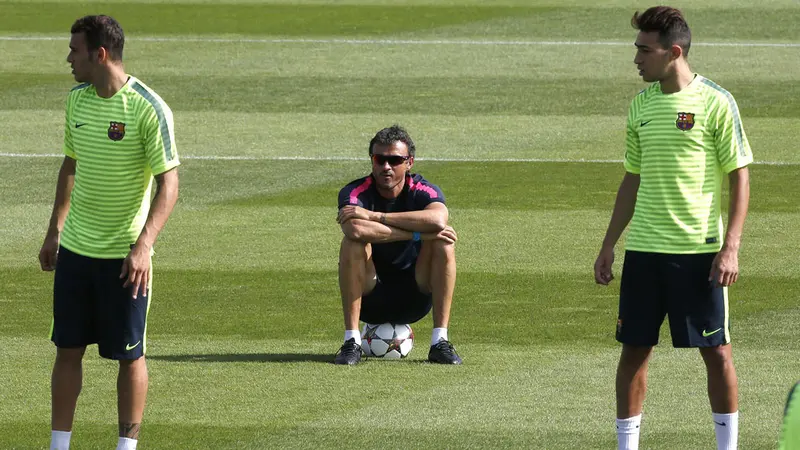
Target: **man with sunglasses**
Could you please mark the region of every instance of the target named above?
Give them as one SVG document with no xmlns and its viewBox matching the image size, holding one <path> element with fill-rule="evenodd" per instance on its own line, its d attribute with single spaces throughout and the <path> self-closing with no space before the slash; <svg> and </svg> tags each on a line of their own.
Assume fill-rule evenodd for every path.
<svg viewBox="0 0 800 450">
<path fill-rule="evenodd" d="M 354 365 L 361 361 L 361 338 L 358 328 L 359 320 L 369 324 L 392 323 L 413 323 L 423 318 L 432 308 L 434 326 L 428 359 L 432 363 L 461 364 L 461 359 L 448 339 L 447 330 L 456 274 L 454 245 L 457 238 L 456 232 L 448 224 L 448 211 L 442 191 L 419 175 L 410 173 L 414 163 L 415 145 L 403 127 L 396 125 L 379 131 L 369 143 L 369 153 L 372 163 L 371 174 L 347 184 L 339 193 L 339 210 L 337 220 L 344 234 L 340 250 L 339 279 L 345 326 L 345 341 L 334 359 L 336 364 Z"/>
</svg>

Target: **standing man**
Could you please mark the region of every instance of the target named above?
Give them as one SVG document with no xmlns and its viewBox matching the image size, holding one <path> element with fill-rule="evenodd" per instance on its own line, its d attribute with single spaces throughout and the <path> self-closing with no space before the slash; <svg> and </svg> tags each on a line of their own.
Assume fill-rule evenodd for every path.
<svg viewBox="0 0 800 450">
<path fill-rule="evenodd" d="M 457 234 L 448 224 L 448 212 L 442 191 L 419 175 L 410 173 L 414 163 L 415 145 L 405 129 L 396 125 L 379 131 L 370 142 L 368 151 L 372 164 L 371 174 L 348 184 L 339 193 L 339 210 L 337 220 L 344 234 L 340 249 L 339 280 L 345 324 L 345 341 L 335 358 L 335 364 L 355 365 L 361 360 L 361 339 L 358 329 L 359 319 L 369 324 L 392 323 L 413 323 L 425 317 L 432 308 L 434 325 L 428 358 L 431 362 L 445 364 L 461 364 L 461 359 L 448 339 L 447 330 L 456 276 L 455 245 Z"/>
<path fill-rule="evenodd" d="M 738 390 L 730 343 L 728 289 L 738 278 L 738 252 L 749 199 L 749 165 L 753 159 L 736 103 L 731 94 L 710 80 L 692 72 L 686 60 L 692 36 L 681 11 L 661 5 L 633 15 L 632 24 L 639 32 L 635 42 L 637 50 L 634 61 L 644 81 L 653 83 L 635 97 L 629 109 L 624 164 L 626 172 L 619 189 L 611 220 L 594 268 L 596 282 L 606 286 L 613 278 L 614 246 L 630 221 L 623 267 L 616 337 L 623 345 L 616 378 L 617 408 L 617 429 L 619 449 L 637 449 L 649 359 L 665 315 L 668 315 L 674 347 L 698 347 L 707 369 L 708 391 L 719 449 L 736 449 L 738 436 Z M 724 176 L 730 180 L 730 200 L 727 232 L 723 235 L 720 192 Z"/>
<path fill-rule="evenodd" d="M 172 112 L 160 97 L 137 79 L 126 74 L 122 62 L 124 35 L 119 23 L 109 16 L 85 16 L 72 24 L 68 60 L 78 86 L 72 89 L 67 98 L 64 150 L 65 156 L 59 173 L 54 206 L 49 226 L 39 257 L 42 270 L 55 270 L 52 339 L 57 348 L 52 377 L 52 432 L 51 449 L 68 450 L 76 405 L 82 382 L 82 358 L 88 344 L 97 343 L 102 357 L 119 361 L 118 391 L 119 441 L 117 449 L 136 449 L 149 381 L 145 361 L 147 312 L 150 304 L 152 276 L 151 257 L 155 241 L 176 203 L 178 192 L 178 156 L 176 148 Z M 154 176 L 156 181 L 155 197 L 151 196 Z"/>
</svg>

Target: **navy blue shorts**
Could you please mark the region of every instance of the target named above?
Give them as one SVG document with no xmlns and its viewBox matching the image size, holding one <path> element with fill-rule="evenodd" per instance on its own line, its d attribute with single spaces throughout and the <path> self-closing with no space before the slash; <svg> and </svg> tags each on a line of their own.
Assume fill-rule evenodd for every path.
<svg viewBox="0 0 800 450">
<path fill-rule="evenodd" d="M 667 254 L 627 251 L 623 265 L 616 339 L 625 344 L 640 346 L 652 346 L 658 343 L 659 331 L 665 317 L 669 316 L 669 324 L 674 347 L 716 347 L 730 342 L 727 288 L 719 286 L 707 279 L 716 253 L 692 254 Z"/>
<path fill-rule="evenodd" d="M 380 324 L 384 323 L 407 324 L 415 323 L 427 315 L 432 308 L 432 294 L 421 292 L 416 282 L 414 266 L 409 270 L 398 272 L 390 276 L 384 275 L 378 275 L 376 286 L 372 291 L 362 297 L 360 316 L 360 321 L 371 324 Z"/>
<path fill-rule="evenodd" d="M 124 279 L 120 278 L 123 259 L 102 259 L 85 257 L 60 246 L 56 265 L 54 283 L 53 322 L 51 339 L 59 348 L 77 348 L 97 343 L 101 357 L 117 360 L 135 360 L 144 355 L 146 348 L 146 322 L 150 293 L 133 299 L 132 287 L 123 288 Z"/>
</svg>

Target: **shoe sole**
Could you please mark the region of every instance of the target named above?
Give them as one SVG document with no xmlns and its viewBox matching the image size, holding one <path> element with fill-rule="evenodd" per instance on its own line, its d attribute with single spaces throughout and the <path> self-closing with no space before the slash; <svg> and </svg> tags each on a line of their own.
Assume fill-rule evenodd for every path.
<svg viewBox="0 0 800 450">
<path fill-rule="evenodd" d="M 428 359 L 428 362 L 433 363 L 447 365 L 458 365 L 462 364 L 462 361 L 442 361 L 430 359 Z"/>
</svg>

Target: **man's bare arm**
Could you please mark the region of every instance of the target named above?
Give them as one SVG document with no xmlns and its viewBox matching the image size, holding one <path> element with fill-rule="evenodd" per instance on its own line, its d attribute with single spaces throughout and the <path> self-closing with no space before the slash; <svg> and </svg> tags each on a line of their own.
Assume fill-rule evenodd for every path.
<svg viewBox="0 0 800 450">
<path fill-rule="evenodd" d="M 630 221 L 634 212 L 638 190 L 640 183 L 640 175 L 626 172 L 618 191 L 613 212 L 602 246 L 594 266 L 594 271 L 595 279 L 598 284 L 607 285 L 614 279 L 612 269 L 614 259 L 614 248 L 624 230 Z"/>
<path fill-rule="evenodd" d="M 56 195 L 46 236 L 39 255 L 40 263 L 42 270 L 49 271 L 54 270 L 56 262 L 59 242 L 60 237 L 70 205 L 70 197 L 74 184 L 74 180 L 76 169 L 76 160 L 69 157 L 65 156 L 60 169 L 56 189 Z"/>
<path fill-rule="evenodd" d="M 382 243 L 414 239 L 414 232 L 405 230 L 364 219 L 351 219 L 340 225 L 343 232 L 349 239 L 363 242 L 374 243 Z M 435 232 L 419 233 L 419 240 L 427 240 L 440 239 L 453 244 L 457 240 L 457 236 L 452 227 L 447 226 L 442 230 Z"/>
<path fill-rule="evenodd" d="M 379 213 L 378 221 L 387 225 L 405 230 L 421 232 L 437 232 L 443 230 L 447 225 L 449 216 L 449 212 L 446 206 L 442 203 L 436 202 L 428 205 L 424 210 L 403 212 L 385 213 Z"/>
<path fill-rule="evenodd" d="M 143 245 L 149 249 L 153 246 L 158 235 L 166 223 L 173 210 L 178 198 L 179 182 L 178 171 L 176 167 L 166 172 L 155 176 L 157 187 L 156 193 L 143 229 L 136 243 L 136 246 Z"/>
<path fill-rule="evenodd" d="M 730 203 L 728 217 L 728 226 L 723 246 L 713 261 L 708 281 L 713 281 L 722 286 L 730 286 L 738 280 L 739 269 L 738 260 L 738 253 L 745 220 L 748 211 L 750 194 L 749 183 L 749 170 L 746 166 L 730 172 L 729 176 L 730 188 Z"/>
<path fill-rule="evenodd" d="M 730 192 L 730 200 L 727 229 L 723 246 L 738 251 L 740 243 L 746 216 L 748 211 L 750 194 L 749 181 L 749 171 L 748 167 L 743 167 L 730 172 L 729 176 Z"/>
<path fill-rule="evenodd" d="M 341 225 L 352 219 L 360 219 L 375 222 L 392 227 L 412 232 L 429 233 L 436 233 L 444 229 L 447 225 L 449 214 L 447 207 L 442 203 L 436 202 L 428 205 L 425 209 L 417 211 L 386 213 L 371 211 L 361 207 L 353 205 L 348 205 L 341 208 L 338 214 L 337 220 Z"/>
<path fill-rule="evenodd" d="M 139 293 L 145 295 L 149 287 L 150 279 L 150 260 L 151 250 L 158 235 L 167 221 L 177 201 L 179 182 L 177 167 L 166 172 L 155 176 L 157 184 L 157 190 L 143 229 L 128 255 L 123 262 L 120 278 L 125 280 L 123 286 L 133 286 L 133 299 L 137 298 Z"/>
<path fill-rule="evenodd" d="M 412 232 L 393 227 L 369 220 L 361 219 L 351 219 L 341 224 L 341 228 L 344 234 L 350 239 L 358 241 L 373 243 L 381 243 L 405 240 L 410 240 L 414 237 Z"/>
<path fill-rule="evenodd" d="M 640 181 L 640 175 L 626 172 L 618 191 L 613 212 L 602 246 L 605 248 L 614 247 L 633 216 L 634 209 Z"/>
</svg>

